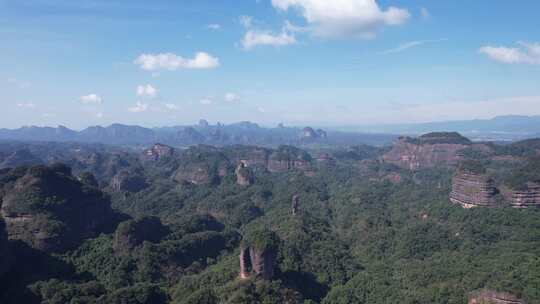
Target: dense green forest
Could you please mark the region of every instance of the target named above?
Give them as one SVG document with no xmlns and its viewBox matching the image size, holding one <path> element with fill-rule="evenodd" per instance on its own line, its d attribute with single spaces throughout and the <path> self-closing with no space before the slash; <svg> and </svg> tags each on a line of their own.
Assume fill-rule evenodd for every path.
<svg viewBox="0 0 540 304">
<path fill-rule="evenodd" d="M 454 167 L 441 166 L 412 172 L 377 159 L 386 150 L 360 146 L 330 152 L 334 161 L 317 163 L 309 154 L 293 148 L 282 148 L 273 156 L 278 160 L 310 162 L 315 169 L 271 172 L 257 165 L 248 167 L 254 179 L 250 185 L 239 185 L 232 169 L 220 174 L 223 162 L 233 154 L 245 153 L 241 147 L 221 149 L 206 147 L 193 148 L 181 157 L 168 156 L 153 162 L 141 162 L 132 156 L 124 160 L 125 175 L 142 177 L 145 183 L 134 188 L 114 189 L 103 181 L 111 176 L 88 171 L 77 180 L 65 166 L 23 168 L 0 171 L 4 203 L 12 190 L 34 178 L 49 174 L 50 180 L 68 185 L 45 193 L 38 182 L 29 182 L 33 191 L 17 192 L 18 198 L 33 197 L 16 212 L 38 216 L 47 223 L 56 223 L 61 231 L 56 236 L 75 227 L 65 219 L 67 215 L 52 209 L 72 201 L 85 205 L 89 196 L 110 202 L 111 210 L 100 209 L 102 213 L 87 212 L 88 216 L 109 216 L 101 229 L 63 250 L 46 253 L 20 241 L 0 241 L 0 246 L 10 246 L 10 269 L 0 273 L 0 303 L 175 303 L 179 304 L 244 303 L 466 303 L 469 293 L 482 289 L 509 292 L 532 303 L 540 303 L 540 209 L 514 209 L 509 207 L 464 209 L 448 201 Z M 497 161 L 465 162 L 460 166 L 475 172 L 488 172 L 501 181 L 537 177 L 536 159 L 518 165 L 500 165 Z M 249 246 L 272 252 L 272 279 L 263 279 L 256 275 L 243 279 L 239 278 L 240 251 Z M 196 164 L 205 168 L 208 182 L 196 184 L 178 180 L 177 171 L 185 172 Z M 44 213 L 37 202 L 46 197 L 51 209 Z M 295 195 L 298 199 L 297 211 L 293 214 L 292 203 Z"/>
</svg>

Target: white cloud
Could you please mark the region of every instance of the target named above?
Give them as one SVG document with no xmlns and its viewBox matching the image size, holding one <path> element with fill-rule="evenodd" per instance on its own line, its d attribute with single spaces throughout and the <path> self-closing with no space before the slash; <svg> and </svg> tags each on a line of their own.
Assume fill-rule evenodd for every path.
<svg viewBox="0 0 540 304">
<path fill-rule="evenodd" d="M 265 108 L 261 107 L 258 107 L 257 110 L 259 113 L 266 113 L 267 112 Z"/>
<path fill-rule="evenodd" d="M 88 94 L 90 95 L 81 96 L 80 99 L 81 103 L 86 104 L 102 104 L 103 100 L 102 97 L 96 94 Z"/>
<path fill-rule="evenodd" d="M 324 38 L 340 39 L 345 38 L 363 38 L 365 39 L 374 38 L 382 27 L 400 25 L 406 22 L 410 17 L 410 13 L 405 9 L 390 7 L 385 10 L 381 9 L 375 0 L 272 0 L 272 5 L 276 8 L 280 10 L 286 11 L 290 9 L 297 9 L 306 21 L 312 31 L 313 35 Z"/>
<path fill-rule="evenodd" d="M 412 41 L 402 44 L 395 48 L 391 49 L 381 52 L 381 54 L 385 54 L 398 53 L 406 50 L 412 48 L 426 44 L 431 43 L 439 42 L 443 41 L 447 41 L 449 39 L 439 39 L 435 40 L 426 40 Z"/>
<path fill-rule="evenodd" d="M 490 46 L 485 46 L 479 49 L 479 53 L 483 54 L 487 56 L 493 60 L 503 63 L 510 64 L 540 64 L 540 43 L 536 43 L 518 42 L 519 47 L 512 48 L 508 47 L 498 46 L 500 47 Z"/>
<path fill-rule="evenodd" d="M 241 42 L 242 47 L 247 50 L 250 50 L 257 46 L 272 46 L 276 47 L 285 46 L 297 43 L 295 36 L 284 30 L 281 33 L 277 34 L 270 31 L 252 30 L 248 30 L 244 36 Z"/>
<path fill-rule="evenodd" d="M 180 110 L 180 107 L 178 105 L 170 103 L 168 103 L 164 105 L 165 107 L 166 108 L 171 111 L 176 111 Z"/>
<path fill-rule="evenodd" d="M 147 111 L 149 107 L 149 105 L 145 103 L 139 102 L 138 101 L 134 107 L 132 107 L 128 108 L 128 111 L 134 113 L 139 113 Z"/>
<path fill-rule="evenodd" d="M 149 84 L 145 85 L 141 85 L 137 86 L 136 92 L 137 96 L 142 97 L 147 97 L 152 98 L 156 97 L 158 92 L 156 88 Z"/>
<path fill-rule="evenodd" d="M 220 64 L 218 58 L 214 57 L 207 53 L 203 52 L 198 52 L 192 59 L 185 58 L 172 53 L 150 54 L 142 54 L 133 62 L 138 65 L 139 65 L 141 69 L 149 71 L 165 70 L 174 71 L 181 69 L 210 69 L 218 67 Z"/>
<path fill-rule="evenodd" d="M 215 30 L 216 31 L 221 29 L 221 25 L 219 24 L 210 24 L 206 26 L 208 27 L 206 28 L 213 30 Z"/>
<path fill-rule="evenodd" d="M 239 19 L 240 24 L 244 27 L 247 28 L 251 28 L 253 23 L 253 18 L 250 16 L 241 16 Z"/>
<path fill-rule="evenodd" d="M 17 103 L 17 107 L 25 109 L 35 109 L 37 107 L 34 103 L 30 102 L 26 102 L 28 103 Z"/>
<path fill-rule="evenodd" d="M 42 117 L 47 118 L 52 118 L 57 116 L 56 114 L 52 113 L 44 113 L 43 112 Z"/>
<path fill-rule="evenodd" d="M 234 93 L 226 93 L 224 97 L 225 101 L 230 102 L 236 102 L 240 101 L 240 96 L 238 94 Z"/>
<path fill-rule="evenodd" d="M 96 118 L 101 119 L 104 117 L 104 114 L 101 112 L 97 113 L 96 114 Z"/>
<path fill-rule="evenodd" d="M 210 99 L 206 98 L 205 99 L 201 99 L 199 102 L 201 103 L 199 104 L 205 105 L 209 105 L 213 103 L 214 102 Z"/>
</svg>

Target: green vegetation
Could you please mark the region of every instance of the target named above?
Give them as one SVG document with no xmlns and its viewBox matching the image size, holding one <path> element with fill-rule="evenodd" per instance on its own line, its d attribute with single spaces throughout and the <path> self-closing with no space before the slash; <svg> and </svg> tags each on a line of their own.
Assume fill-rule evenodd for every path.
<svg viewBox="0 0 540 304">
<path fill-rule="evenodd" d="M 515 169 L 506 177 L 504 181 L 507 186 L 514 190 L 526 190 L 528 187 L 527 182 L 533 182 L 540 183 L 540 156 L 536 156 L 530 158 L 522 165 Z"/>
<path fill-rule="evenodd" d="M 416 144 L 455 144 L 470 145 L 472 142 L 467 138 L 456 132 L 431 132 L 433 133 L 428 133 L 421 136 L 417 138 L 407 138 L 408 142 Z"/>
<path fill-rule="evenodd" d="M 237 185 L 233 166 L 226 161 L 233 155 L 244 158 L 254 151 L 242 147 L 221 149 L 201 146 L 192 148 L 180 157 L 173 157 L 150 163 L 137 163 L 128 165 L 138 169 L 149 183 L 147 188 L 135 193 L 111 193 L 112 206 L 126 217 L 120 222 L 109 219 L 116 229 L 97 235 L 87 234 L 82 243 L 60 254 L 46 254 L 23 243 L 13 242 L 13 253 L 17 260 L 11 270 L 0 278 L 0 303 L 173 303 L 177 304 L 264 303 L 340 304 L 345 303 L 408 303 L 412 304 L 465 303 L 469 292 L 484 288 L 509 292 L 524 298 L 531 304 L 540 304 L 540 211 L 532 209 L 484 208 L 465 210 L 447 201 L 454 169 L 440 168 L 411 172 L 377 161 L 382 149 L 356 147 L 330 152 L 337 163 L 320 169 L 311 177 L 300 171 L 270 173 L 264 170 L 252 170 L 256 182 L 250 186 Z M 19 194 L 12 210 L 39 211 L 48 233 L 60 236 L 66 227 L 58 214 L 79 209 L 80 203 L 91 204 L 109 197 L 96 188 L 89 175 L 80 176 L 81 182 L 72 177 L 67 167 L 21 169 L 0 172 L 0 199 L 12 194 L 13 186 L 27 176 L 40 180 Z M 459 170 L 492 175 L 497 179 L 536 180 L 540 167 L 537 157 L 527 163 L 502 165 L 490 160 L 461 162 Z M 273 249 L 277 253 L 273 279 L 239 278 L 239 255 L 241 246 L 252 246 L 260 250 Z M 212 182 L 198 185 L 173 181 L 178 172 L 196 170 L 200 166 L 213 172 Z M 312 161 L 308 153 L 285 145 L 276 151 L 275 159 Z M 457 134 L 437 133 L 422 138 L 423 142 L 464 143 Z M 291 204 L 293 195 L 299 196 L 298 213 L 292 215 Z M 392 182 L 382 178 L 388 174 L 398 174 L 401 180 Z M 258 150 L 257 157 L 269 155 L 267 150 Z M 100 186 L 107 180 L 97 177 Z M 117 174 L 112 169 L 109 178 Z M 516 173 L 509 177 L 510 168 Z M 92 196 L 92 200 L 80 199 Z"/>
</svg>

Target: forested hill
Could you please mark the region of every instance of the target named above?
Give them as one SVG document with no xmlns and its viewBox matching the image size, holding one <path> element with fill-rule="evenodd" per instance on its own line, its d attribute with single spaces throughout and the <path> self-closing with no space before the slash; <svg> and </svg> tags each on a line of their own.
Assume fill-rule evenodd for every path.
<svg viewBox="0 0 540 304">
<path fill-rule="evenodd" d="M 458 134 L 437 132 L 416 139 L 402 138 L 388 149 L 360 145 L 304 150 L 297 147 L 215 146 L 201 145 L 183 149 L 157 144 L 138 151 L 99 145 L 32 143 L 22 150 L 18 143 L 0 147 L 0 158 L 5 166 L 0 171 L 0 303 L 105 303 L 140 304 L 297 303 L 301 304 L 388 303 L 424 304 L 441 303 L 540 303 L 540 193 L 535 185 L 540 182 L 538 141 L 527 141 L 508 146 L 471 142 Z M 30 160 L 19 165 L 15 161 Z"/>
</svg>

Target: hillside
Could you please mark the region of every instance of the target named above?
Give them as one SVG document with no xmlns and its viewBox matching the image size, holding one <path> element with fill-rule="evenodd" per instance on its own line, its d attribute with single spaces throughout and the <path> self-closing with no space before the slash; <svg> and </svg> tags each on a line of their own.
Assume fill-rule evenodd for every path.
<svg viewBox="0 0 540 304">
<path fill-rule="evenodd" d="M 0 302 L 5 303 L 95 303 L 326 303 L 456 303 L 500 297 L 528 303 L 540 303 L 538 288 L 540 265 L 538 261 L 540 210 L 531 204 L 519 209 L 501 193 L 491 192 L 481 197 L 475 194 L 489 187 L 504 189 L 507 178 L 536 179 L 528 169 L 536 157 L 501 158 L 498 145 L 481 144 L 487 156 L 479 160 L 470 158 L 455 148 L 470 149 L 473 144 L 458 134 L 440 133 L 396 142 L 394 146 L 410 145 L 403 157 L 420 153 L 428 161 L 415 168 L 388 163 L 383 156 L 394 149 L 358 146 L 306 151 L 294 146 L 267 148 L 240 145 L 221 147 L 199 145 L 183 150 L 157 143 L 143 150 L 87 145 L 29 143 L 26 148 L 39 159 L 63 159 L 76 166 L 71 170 L 64 165 L 24 167 L 1 170 L 3 216 L 6 220 L 8 241 L 0 235 L 0 252 L 8 252 L 14 259 L 10 267 L 0 267 Z M 36 245 L 35 237 L 50 231 L 22 230 L 18 223 L 39 223 L 38 218 L 50 223 L 42 227 L 64 227 L 53 234 L 41 239 L 62 246 L 60 251 Z M 455 198 L 478 205 L 468 210 L 450 201 Z M 455 161 L 431 156 L 431 153 L 460 156 Z M 0 149 L 8 154 L 21 148 L 16 144 Z M 523 142 L 516 145 L 534 151 L 534 142 Z M 113 226 L 100 228 L 95 219 L 105 220 L 108 214 L 114 217 L 101 223 Z M 12 231 L 26 231 L 29 238 L 20 236 Z M 14 213 L 25 221 L 14 221 Z M 106 208 L 110 202 L 114 212 Z"/>
</svg>

